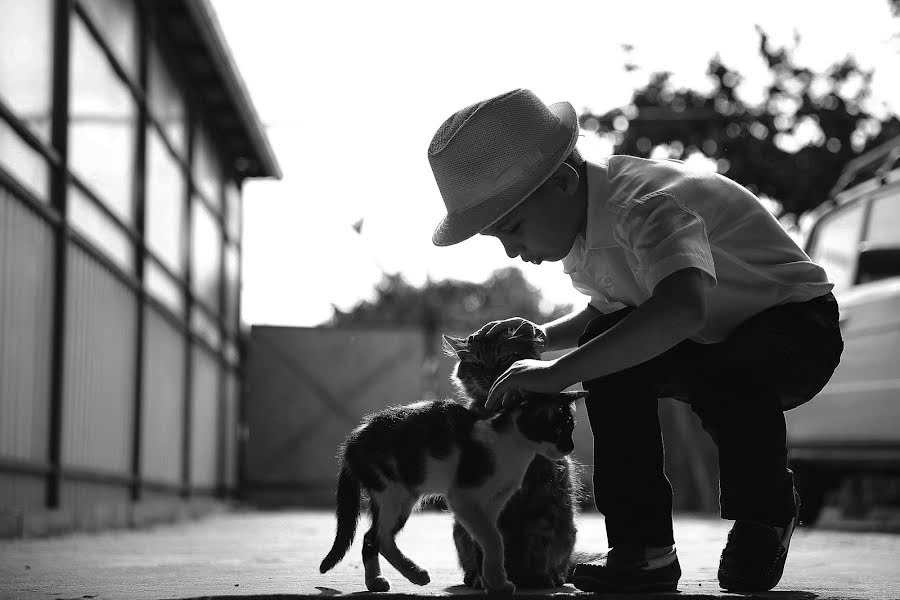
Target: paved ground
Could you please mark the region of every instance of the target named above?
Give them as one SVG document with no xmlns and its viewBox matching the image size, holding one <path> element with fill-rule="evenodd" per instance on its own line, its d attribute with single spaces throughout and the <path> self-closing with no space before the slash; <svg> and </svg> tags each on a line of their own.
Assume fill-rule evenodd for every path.
<svg viewBox="0 0 900 600">
<path fill-rule="evenodd" d="M 361 534 L 345 560 L 327 575 L 320 575 L 317 566 L 332 543 L 334 523 L 331 513 L 310 511 L 273 513 L 238 512 L 221 514 L 202 520 L 144 530 L 71 535 L 59 538 L 0 541 L 0 598 L 99 598 L 146 599 L 239 596 L 293 598 L 338 595 L 366 596 L 360 560 Z M 900 535 L 801 529 L 795 535 L 785 575 L 776 590 L 758 597 L 781 600 L 874 599 L 900 599 Z M 427 512 L 414 515 L 398 539 L 402 548 L 432 574 L 429 586 L 415 587 L 386 565 L 383 570 L 392 583 L 391 597 L 462 595 L 472 593 L 462 587 L 451 538 L 450 518 L 443 513 Z M 656 594 L 653 598 L 748 598 L 721 592 L 716 583 L 716 565 L 730 523 L 711 518 L 681 517 L 676 522 L 676 538 L 684 573 L 678 594 Z M 603 517 L 590 513 L 580 519 L 578 549 L 593 551 L 605 548 Z M 587 596 L 568 586 L 539 593 L 558 596 Z"/>
</svg>

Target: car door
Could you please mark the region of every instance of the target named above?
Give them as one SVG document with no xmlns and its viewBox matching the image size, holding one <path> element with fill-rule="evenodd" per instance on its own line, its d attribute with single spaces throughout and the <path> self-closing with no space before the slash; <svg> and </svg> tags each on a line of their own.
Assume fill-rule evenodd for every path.
<svg viewBox="0 0 900 600">
<path fill-rule="evenodd" d="M 887 186 L 872 196 L 839 209 L 823 218 L 817 227 L 808 250 L 812 258 L 824 267 L 834 282 L 841 313 L 841 325 L 845 346 L 841 362 L 828 385 L 813 401 L 786 413 L 791 459 L 834 466 L 883 466 L 897 463 L 900 453 L 900 357 L 900 263 L 900 235 L 900 182 L 893 186 Z M 878 273 L 862 270 L 867 262 L 859 259 L 864 252 L 879 253 Z"/>
</svg>

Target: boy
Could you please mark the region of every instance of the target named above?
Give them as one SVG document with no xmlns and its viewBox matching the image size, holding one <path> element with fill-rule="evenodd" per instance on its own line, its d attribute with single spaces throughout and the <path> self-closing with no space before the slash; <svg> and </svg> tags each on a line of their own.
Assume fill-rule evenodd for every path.
<svg viewBox="0 0 900 600">
<path fill-rule="evenodd" d="M 843 346 L 838 325 L 838 308 L 825 273 L 798 247 L 750 192 L 723 176 L 689 171 L 682 163 L 612 155 L 606 164 L 586 163 L 575 149 L 578 132 L 576 113 L 568 102 L 545 106 L 532 92 L 520 89 L 466 107 L 442 123 L 429 148 L 429 161 L 448 212 L 432 236 L 436 246 L 456 244 L 478 233 L 498 238 L 509 256 L 532 262 L 561 261 L 575 288 L 591 298 L 587 307 L 543 326 L 547 349 L 577 348 L 552 361 L 519 360 L 498 378 L 489 395 L 488 408 L 499 408 L 514 389 L 553 393 L 581 381 L 590 394 L 586 403 L 594 440 L 594 491 L 596 507 L 605 515 L 610 550 L 600 561 L 577 565 L 572 579 L 577 588 L 589 591 L 659 591 L 676 589 L 681 574 L 672 533 L 672 491 L 663 469 L 663 450 L 657 414 L 658 397 L 674 397 L 688 402 L 719 447 L 721 517 L 735 521 L 719 563 L 718 580 L 725 590 L 748 592 L 770 590 L 780 581 L 799 505 L 787 459 L 783 411 L 810 400 L 826 384 L 838 362 Z M 516 317 L 486 325 L 473 335 L 487 335 L 524 320 Z"/>
</svg>

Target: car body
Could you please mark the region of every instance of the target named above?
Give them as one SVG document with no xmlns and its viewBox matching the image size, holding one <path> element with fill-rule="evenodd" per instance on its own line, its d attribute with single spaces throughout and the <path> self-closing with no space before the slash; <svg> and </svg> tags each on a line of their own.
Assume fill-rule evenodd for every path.
<svg viewBox="0 0 900 600">
<path fill-rule="evenodd" d="M 804 505 L 802 517 L 805 522 L 815 522 L 828 491 L 853 474 L 884 472 L 900 474 L 900 137 L 853 160 L 843 173 L 828 205 L 821 210 L 809 235 L 806 250 L 812 259 L 823 266 L 835 284 L 834 292 L 839 302 L 841 328 L 845 346 L 841 362 L 827 386 L 811 401 L 786 413 L 789 458 L 797 479 Z"/>
</svg>

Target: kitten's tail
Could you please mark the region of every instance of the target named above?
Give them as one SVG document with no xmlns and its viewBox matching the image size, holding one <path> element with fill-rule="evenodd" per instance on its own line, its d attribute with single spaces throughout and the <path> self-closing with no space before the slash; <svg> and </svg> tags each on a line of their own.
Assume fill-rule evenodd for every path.
<svg viewBox="0 0 900 600">
<path fill-rule="evenodd" d="M 361 489 L 359 480 L 352 474 L 348 465 L 344 464 L 341 469 L 338 480 L 336 495 L 336 512 L 337 526 L 335 540 L 331 549 L 320 565 L 320 572 L 325 573 L 336 565 L 344 556 L 351 545 L 355 535 L 361 504 Z"/>
</svg>

